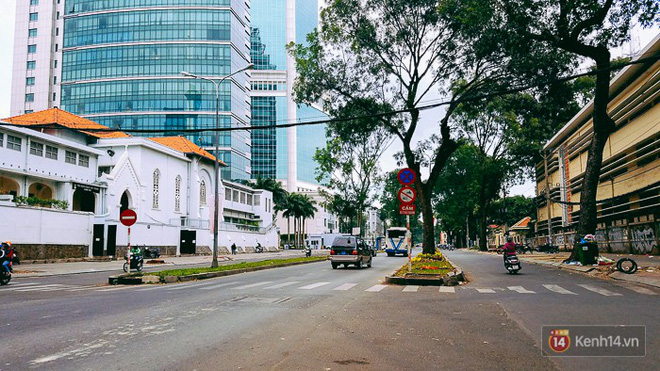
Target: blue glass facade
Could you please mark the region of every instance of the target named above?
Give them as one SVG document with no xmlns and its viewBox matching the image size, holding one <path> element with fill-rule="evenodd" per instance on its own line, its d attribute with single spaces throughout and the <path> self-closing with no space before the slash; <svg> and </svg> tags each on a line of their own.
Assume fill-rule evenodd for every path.
<svg viewBox="0 0 660 371">
<path fill-rule="evenodd" d="M 268 71 L 286 71 L 287 54 L 286 49 L 287 40 L 286 33 L 286 1 L 295 2 L 296 43 L 304 43 L 307 35 L 318 25 L 318 2 L 314 0 L 252 0 L 251 57 L 256 69 Z M 291 162 L 288 157 L 287 136 L 287 129 L 265 130 L 254 130 L 252 136 L 252 159 L 253 177 L 274 177 L 278 179 L 286 179 Z M 252 110 L 252 126 L 272 125 L 276 123 L 282 124 L 287 122 L 287 98 L 283 93 L 287 87 L 280 82 L 271 82 L 255 81 L 253 85 Z M 325 125 L 316 125 L 297 128 L 297 160 L 296 167 L 299 181 L 317 184 L 315 173 L 317 166 L 313 159 L 317 148 L 324 146 Z M 303 105 L 296 108 L 298 121 L 309 121 L 327 118 L 323 113 L 311 107 Z M 269 164 L 274 158 L 275 164 Z"/>
<path fill-rule="evenodd" d="M 249 55 L 248 34 L 249 7 L 244 1 L 226 0 L 68 0 L 65 5 L 61 103 L 63 109 L 89 118 L 105 125 L 126 129 L 172 130 L 166 133 L 134 134 L 147 136 L 176 135 L 177 130 L 215 128 L 215 87 L 209 82 L 182 77 L 179 72 L 184 71 L 205 77 L 217 79 L 245 66 L 249 62 L 245 57 Z M 221 84 L 220 93 L 221 127 L 247 126 L 250 122 L 249 89 L 246 74 L 239 74 Z M 248 179 L 250 175 L 250 132 L 243 131 L 221 132 L 219 157 L 231 166 L 222 170 L 224 179 Z M 213 132 L 185 133 L 191 141 L 210 149 L 214 146 Z"/>
</svg>

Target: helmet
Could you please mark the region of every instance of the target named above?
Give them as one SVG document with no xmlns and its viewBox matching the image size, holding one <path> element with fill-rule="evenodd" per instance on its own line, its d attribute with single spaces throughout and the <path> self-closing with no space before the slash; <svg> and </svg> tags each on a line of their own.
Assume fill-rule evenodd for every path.
<svg viewBox="0 0 660 371">
<path fill-rule="evenodd" d="M 3 242 L 2 243 L 2 244 L 8 247 L 11 247 L 12 243 L 9 241 L 5 241 Z"/>
<path fill-rule="evenodd" d="M 594 242 L 596 240 L 594 235 L 592 234 L 588 234 L 583 237 L 584 241 L 589 242 Z"/>
</svg>

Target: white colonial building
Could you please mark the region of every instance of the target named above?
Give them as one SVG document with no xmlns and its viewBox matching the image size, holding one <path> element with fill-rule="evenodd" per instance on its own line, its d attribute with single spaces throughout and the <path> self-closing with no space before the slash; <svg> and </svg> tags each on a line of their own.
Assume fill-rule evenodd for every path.
<svg viewBox="0 0 660 371">
<path fill-rule="evenodd" d="M 0 125 L 2 139 L 0 167 L 0 209 L 10 222 L 0 225 L 0 238 L 13 241 L 25 259 L 64 258 L 122 255 L 128 242 L 128 230 L 119 221 L 119 214 L 126 209 L 133 209 L 138 215 L 137 223 L 131 227 L 131 244 L 158 247 L 167 255 L 211 253 L 214 213 L 214 156 L 182 137 L 138 138 L 119 132 L 110 132 L 108 128 L 55 108 L 4 120 L 11 125 Z M 239 184 L 222 182 L 219 186 L 218 244 L 223 254 L 233 242 L 242 250 L 249 251 L 258 243 L 267 248 L 276 248 L 277 233 L 272 220 L 272 195 L 269 191 L 257 190 Z M 67 202 L 46 203 L 48 198 Z"/>
</svg>

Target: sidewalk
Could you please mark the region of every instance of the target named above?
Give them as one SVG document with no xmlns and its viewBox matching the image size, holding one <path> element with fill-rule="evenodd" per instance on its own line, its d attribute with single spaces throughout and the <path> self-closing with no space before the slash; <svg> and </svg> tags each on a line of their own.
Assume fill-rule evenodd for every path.
<svg viewBox="0 0 660 371">
<path fill-rule="evenodd" d="M 124 260 L 117 260 L 113 261 L 96 261 L 53 263 L 47 264 L 27 264 L 15 265 L 13 274 L 15 278 L 50 276 L 61 275 L 86 273 L 116 271 L 122 270 Z M 284 250 L 276 252 L 254 253 L 245 253 L 234 255 L 218 255 L 218 261 L 219 265 L 223 265 L 250 260 L 255 261 L 271 259 L 298 257 L 304 256 L 304 250 Z M 166 257 L 162 257 L 156 260 L 163 260 L 165 264 L 148 264 L 149 259 L 145 259 L 145 269 L 152 267 L 159 267 L 165 269 L 179 266 L 200 265 L 210 265 L 212 260 L 212 256 L 205 256 Z M 313 256 L 327 254 L 327 250 L 313 250 Z"/>
<path fill-rule="evenodd" d="M 570 256 L 570 252 L 562 252 L 554 254 L 540 253 L 535 253 L 529 254 L 518 254 L 519 259 L 523 262 L 554 267 L 560 269 L 570 270 L 602 278 L 606 278 L 638 284 L 640 283 L 660 288 L 660 257 L 656 256 L 623 254 L 613 254 L 603 253 L 602 256 L 614 260 L 614 264 L 606 266 L 582 266 L 568 265 L 561 263 Z M 638 265 L 638 271 L 633 274 L 626 274 L 616 270 L 616 263 L 618 260 L 626 257 L 635 260 Z M 488 254 L 497 254 L 494 252 L 488 252 Z"/>
</svg>

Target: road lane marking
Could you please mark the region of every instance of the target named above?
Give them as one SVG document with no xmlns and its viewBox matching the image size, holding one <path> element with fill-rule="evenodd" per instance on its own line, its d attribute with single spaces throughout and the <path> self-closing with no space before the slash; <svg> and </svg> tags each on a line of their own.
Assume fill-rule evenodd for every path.
<svg viewBox="0 0 660 371">
<path fill-rule="evenodd" d="M 49 284 L 45 285 L 25 287 L 9 288 L 9 290 L 18 291 L 18 292 L 41 291 L 54 291 L 63 290 L 69 288 L 74 288 L 75 286 L 56 284 Z"/>
<path fill-rule="evenodd" d="M 329 284 L 331 282 L 318 282 L 316 283 L 300 287 L 299 288 L 299 289 L 308 290 L 312 289 Z"/>
<path fill-rule="evenodd" d="M 67 290 L 68 291 L 73 292 L 90 290 L 94 289 L 98 289 L 102 286 L 93 285 L 89 285 L 91 286 L 83 286 L 78 288 Z"/>
<path fill-rule="evenodd" d="M 195 282 L 177 285 L 174 287 L 168 288 L 167 291 L 178 290 L 180 290 L 190 288 L 197 288 L 203 286 L 207 286 L 212 284 L 216 284 L 216 282 L 210 281 L 204 282 L 200 282 L 199 281 Z"/>
<path fill-rule="evenodd" d="M 356 286 L 358 284 L 356 283 L 346 283 L 334 288 L 333 290 L 340 291 L 345 291 L 350 289 Z"/>
<path fill-rule="evenodd" d="M 102 288 L 94 291 L 100 292 L 113 291 L 115 291 L 122 290 L 130 288 L 134 288 L 136 286 L 130 285 L 124 285 L 126 286 L 118 287 L 114 287 L 110 286 L 107 288 Z"/>
<path fill-rule="evenodd" d="M 484 294 L 485 293 L 492 294 L 490 293 L 494 294 L 496 292 L 492 289 L 476 288 L 477 292 Z"/>
<path fill-rule="evenodd" d="M 558 285 L 543 284 L 544 287 L 549 290 L 556 293 L 567 295 L 577 295 L 577 294 L 562 287 Z"/>
<path fill-rule="evenodd" d="M 24 283 L 10 283 L 7 285 L 9 289 L 10 288 L 13 287 L 37 285 L 40 285 L 40 283 L 32 282 L 28 282 Z"/>
<path fill-rule="evenodd" d="M 379 285 L 375 285 L 365 290 L 367 292 L 378 292 L 382 290 L 386 287 L 386 285 L 382 285 L 378 284 Z"/>
<path fill-rule="evenodd" d="M 507 288 L 509 289 L 509 290 L 524 294 L 535 294 L 535 292 L 533 291 L 527 290 L 521 286 L 511 286 Z"/>
<path fill-rule="evenodd" d="M 149 284 L 149 287 L 136 290 L 141 292 L 144 291 L 150 291 L 160 289 L 165 289 L 168 287 L 165 285 Z"/>
<path fill-rule="evenodd" d="M 403 288 L 402 292 L 417 292 L 419 288 L 419 286 L 414 285 L 410 285 Z"/>
<path fill-rule="evenodd" d="M 580 286 L 590 291 L 595 292 L 604 296 L 622 296 L 622 294 L 618 293 L 612 292 L 608 290 L 594 286 L 590 285 L 581 284 L 577 285 Z"/>
<path fill-rule="evenodd" d="M 273 282 L 274 281 L 262 281 L 264 282 L 259 282 L 257 283 L 234 287 L 231 289 L 237 290 L 251 288 L 269 284 Z"/>
<path fill-rule="evenodd" d="M 241 282 L 224 282 L 226 283 L 221 283 L 216 285 L 204 287 L 199 288 L 199 290 L 212 290 L 214 289 L 223 287 L 240 283 Z"/>
<path fill-rule="evenodd" d="M 654 291 L 647 288 L 635 286 L 624 286 L 628 289 L 641 294 L 650 295 L 656 295 L 658 294 Z"/>
<path fill-rule="evenodd" d="M 440 287 L 439 288 L 439 292 L 442 293 L 455 293 L 455 288 L 453 287 L 442 286 Z"/>
<path fill-rule="evenodd" d="M 263 288 L 266 289 L 277 289 L 292 285 L 300 283 L 300 281 L 288 281 L 290 282 L 286 282 L 270 286 Z"/>
</svg>

